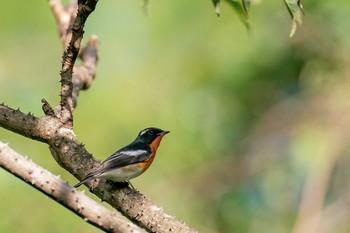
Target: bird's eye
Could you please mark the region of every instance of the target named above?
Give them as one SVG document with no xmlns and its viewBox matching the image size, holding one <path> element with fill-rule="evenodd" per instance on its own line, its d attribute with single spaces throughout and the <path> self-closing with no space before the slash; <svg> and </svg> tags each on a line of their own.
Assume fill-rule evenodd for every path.
<svg viewBox="0 0 350 233">
<path fill-rule="evenodd" d="M 149 133 L 149 135 L 154 135 L 154 130 L 151 130 L 147 133 Z"/>
</svg>

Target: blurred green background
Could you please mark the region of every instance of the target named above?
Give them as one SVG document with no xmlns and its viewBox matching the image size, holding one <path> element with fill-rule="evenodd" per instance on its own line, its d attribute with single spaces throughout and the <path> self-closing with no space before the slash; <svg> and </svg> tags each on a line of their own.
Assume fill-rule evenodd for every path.
<svg viewBox="0 0 350 233">
<path fill-rule="evenodd" d="M 140 130 L 151 125 L 172 131 L 163 140 L 154 163 L 146 173 L 133 181 L 133 185 L 168 213 L 187 223 L 201 232 L 208 233 L 220 232 L 333 233 L 350 232 L 350 189 L 348 165 L 350 161 L 350 42 L 349 17 L 350 2 L 345 0 L 325 1 L 311 0 L 303 2 L 306 13 L 303 24 L 293 38 L 289 38 L 290 17 L 282 0 L 264 1 L 252 1 L 250 20 L 252 31 L 248 33 L 239 18 L 226 3 L 222 3 L 221 17 L 216 17 L 211 1 L 193 0 L 189 1 L 150 1 L 148 17 L 142 13 L 142 1 L 100 1 L 87 23 L 84 44 L 91 34 L 97 34 L 101 42 L 96 79 L 89 90 L 80 94 L 74 120 L 75 133 L 97 159 L 103 160 L 117 149 L 132 141 Z M 53 106 L 59 102 L 59 74 L 62 51 L 54 18 L 46 1 L 5 1 L 0 9 L 0 101 L 14 108 L 20 107 L 22 111 L 42 116 L 40 99 L 45 97 Z M 0 168 L 0 232 L 14 233 L 21 232 L 100 232 L 67 210 Z M 78 181 L 54 161 L 46 145 L 33 141 L 0 128 L 0 140 L 8 143 L 11 147 L 74 185 Z"/>
</svg>

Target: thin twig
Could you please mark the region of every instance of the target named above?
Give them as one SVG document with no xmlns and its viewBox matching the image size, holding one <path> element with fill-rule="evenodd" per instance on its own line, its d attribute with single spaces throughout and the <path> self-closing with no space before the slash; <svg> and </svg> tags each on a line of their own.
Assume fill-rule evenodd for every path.
<svg viewBox="0 0 350 233">
<path fill-rule="evenodd" d="M 73 83 L 72 79 L 73 69 L 76 59 L 79 53 L 81 42 L 84 32 L 83 28 L 88 17 L 94 10 L 97 4 L 97 0 L 88 0 L 86 1 L 78 0 L 78 7 L 77 14 L 75 18 L 71 28 L 72 34 L 71 39 L 67 47 L 64 52 L 63 56 L 61 73 L 61 85 L 60 118 L 61 122 L 68 128 L 72 128 L 73 124 L 73 111 L 74 109 L 72 96 L 73 90 Z"/>
<path fill-rule="evenodd" d="M 77 9 L 77 1 L 75 0 L 71 0 L 71 2 L 68 6 L 63 6 L 61 0 L 49 0 L 49 4 L 55 17 L 57 24 L 59 32 L 59 35 L 62 42 L 64 48 L 66 48 L 71 38 L 72 33 L 70 29 L 71 25 L 74 21 L 76 15 Z"/>
<path fill-rule="evenodd" d="M 61 102 L 58 108 L 60 115 L 61 121 L 69 127 L 71 127 L 73 122 L 73 111 L 77 104 L 77 100 L 80 90 L 89 88 L 95 76 L 97 60 L 98 60 L 97 51 L 99 44 L 97 36 L 91 36 L 91 37 L 87 45 L 81 50 L 80 49 L 83 32 L 84 24 L 88 16 L 95 8 L 97 1 L 92 0 L 84 2 L 79 0 L 77 5 L 76 1 L 72 1 L 68 6 L 64 7 L 60 0 L 50 0 L 50 5 L 57 22 L 59 32 L 61 40 L 65 49 L 63 56 L 61 75 Z M 76 67 L 75 62 L 78 56 L 83 60 L 82 65 Z"/>
<path fill-rule="evenodd" d="M 96 67 L 98 59 L 97 51 L 99 46 L 99 42 L 97 36 L 93 35 L 90 38 L 86 46 L 80 52 L 79 56 L 83 62 L 79 67 L 74 66 L 73 79 L 73 91 L 72 95 L 73 101 L 73 108 L 76 108 L 78 98 L 80 90 L 85 90 L 89 88 L 92 84 L 95 77 L 96 71 Z"/>
</svg>

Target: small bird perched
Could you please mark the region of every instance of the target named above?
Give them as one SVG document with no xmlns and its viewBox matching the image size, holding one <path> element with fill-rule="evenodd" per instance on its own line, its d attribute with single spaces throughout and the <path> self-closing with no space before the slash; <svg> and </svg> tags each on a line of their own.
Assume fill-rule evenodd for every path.
<svg viewBox="0 0 350 233">
<path fill-rule="evenodd" d="M 133 187 L 129 181 L 131 179 L 136 177 L 140 175 L 147 170 L 153 161 L 160 143 L 164 135 L 171 131 L 165 131 L 161 129 L 152 127 L 144 129 L 140 132 L 135 140 L 130 144 L 122 148 L 114 153 L 104 161 L 93 171 L 87 174 L 79 183 L 74 186 L 76 188 L 88 181 L 92 179 L 99 178 L 103 177 L 114 182 L 121 182 L 126 181 Z"/>
</svg>

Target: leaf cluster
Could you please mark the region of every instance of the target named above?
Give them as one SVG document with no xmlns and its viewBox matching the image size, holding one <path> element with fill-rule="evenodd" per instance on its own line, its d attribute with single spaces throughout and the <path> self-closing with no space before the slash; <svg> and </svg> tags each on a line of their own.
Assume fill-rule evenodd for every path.
<svg viewBox="0 0 350 233">
<path fill-rule="evenodd" d="M 291 17 L 291 22 L 290 37 L 292 37 L 295 33 L 297 29 L 298 24 L 301 25 L 302 23 L 302 17 L 304 14 L 304 10 L 302 5 L 301 0 L 284 0 L 284 2 Z M 223 0 L 228 3 L 238 15 L 247 29 L 248 30 L 250 30 L 250 27 L 248 19 L 249 19 L 249 13 L 251 4 L 251 0 Z M 220 0 L 212 0 L 214 6 L 214 10 L 219 17 L 221 13 L 221 9 Z"/>
</svg>

